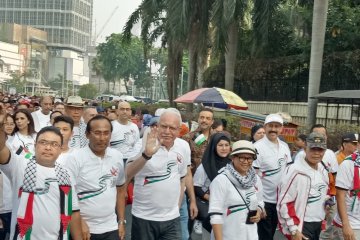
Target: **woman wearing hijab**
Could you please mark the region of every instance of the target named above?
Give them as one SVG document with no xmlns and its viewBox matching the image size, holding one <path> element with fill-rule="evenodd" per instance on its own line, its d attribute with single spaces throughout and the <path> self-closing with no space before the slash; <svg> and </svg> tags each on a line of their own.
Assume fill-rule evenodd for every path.
<svg viewBox="0 0 360 240">
<path fill-rule="evenodd" d="M 194 182 L 195 196 L 199 199 L 204 203 L 208 205 L 210 194 L 209 190 L 210 184 L 213 180 L 218 174 L 219 170 L 226 166 L 226 165 L 232 161 L 228 157 L 231 151 L 230 140 L 227 134 L 221 133 L 217 133 L 212 136 L 208 145 L 204 153 L 202 158 L 202 162 L 197 169 L 194 176 Z M 200 219 L 204 221 L 203 222 L 202 235 L 203 239 L 209 239 L 210 237 L 211 226 L 209 222 L 209 217 L 206 217 L 206 219 Z M 196 232 L 196 227 L 199 227 L 199 224 L 194 226 Z M 207 210 L 206 213 L 207 216 Z"/>
<path fill-rule="evenodd" d="M 232 162 L 226 165 L 226 166 L 211 183 L 210 188 L 209 214 L 211 218 L 212 229 L 211 239 L 220 240 L 230 240 L 237 239 L 248 240 L 258 240 L 257 228 L 257 224 L 260 220 L 260 215 L 263 210 L 264 204 L 262 197 L 262 185 L 260 179 L 251 165 L 256 158 L 256 150 L 252 142 L 241 140 L 234 143 L 230 157 Z"/>
</svg>

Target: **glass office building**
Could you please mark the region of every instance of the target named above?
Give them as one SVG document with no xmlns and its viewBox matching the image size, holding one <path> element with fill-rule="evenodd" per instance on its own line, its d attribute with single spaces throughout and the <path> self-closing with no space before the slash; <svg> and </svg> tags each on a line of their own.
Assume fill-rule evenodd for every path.
<svg viewBox="0 0 360 240">
<path fill-rule="evenodd" d="M 48 48 L 66 49 L 83 52 L 85 52 L 88 45 L 90 45 L 91 31 L 93 8 L 93 0 L 0 0 L 0 22 L 11 23 L 15 23 L 23 25 L 27 25 L 46 31 L 48 34 Z"/>
</svg>

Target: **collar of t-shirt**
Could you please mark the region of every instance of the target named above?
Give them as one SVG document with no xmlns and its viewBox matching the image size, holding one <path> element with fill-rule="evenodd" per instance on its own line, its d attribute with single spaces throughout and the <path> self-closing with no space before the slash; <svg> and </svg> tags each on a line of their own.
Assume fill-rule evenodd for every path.
<svg viewBox="0 0 360 240">
<path fill-rule="evenodd" d="M 108 148 L 106 148 L 105 153 L 103 157 L 100 157 L 96 155 L 95 154 L 91 149 L 88 144 L 86 147 L 88 154 L 88 156 L 92 159 L 102 159 L 106 158 L 110 156 L 109 153 Z"/>
</svg>

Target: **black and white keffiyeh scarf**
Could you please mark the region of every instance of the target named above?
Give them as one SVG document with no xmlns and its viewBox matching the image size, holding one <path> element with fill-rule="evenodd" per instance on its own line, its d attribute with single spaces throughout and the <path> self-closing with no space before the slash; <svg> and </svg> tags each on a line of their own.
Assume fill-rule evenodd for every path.
<svg viewBox="0 0 360 240">
<path fill-rule="evenodd" d="M 25 170 L 23 184 L 19 191 L 19 196 L 20 201 L 17 216 L 17 224 L 16 235 L 20 235 L 21 239 L 29 240 L 31 237 L 32 227 L 34 219 L 33 214 L 33 207 L 34 199 L 36 195 L 48 193 L 51 180 L 46 181 L 43 188 L 36 188 L 37 178 L 37 165 L 35 157 L 31 159 L 29 159 Z M 60 192 L 60 214 L 59 214 L 61 225 L 60 223 L 59 240 L 65 240 L 69 239 L 69 223 L 71 219 L 72 209 L 72 193 L 70 177 L 67 171 L 59 164 L 55 163 L 56 180 L 58 184 Z"/>
<path fill-rule="evenodd" d="M 257 179 L 255 170 L 251 167 L 248 171 L 246 175 L 247 176 L 244 176 L 240 175 L 238 171 L 236 171 L 232 163 L 230 163 L 226 165 L 225 170 L 225 174 L 231 179 L 235 179 L 236 181 L 242 189 L 248 189 L 255 186 Z"/>
</svg>

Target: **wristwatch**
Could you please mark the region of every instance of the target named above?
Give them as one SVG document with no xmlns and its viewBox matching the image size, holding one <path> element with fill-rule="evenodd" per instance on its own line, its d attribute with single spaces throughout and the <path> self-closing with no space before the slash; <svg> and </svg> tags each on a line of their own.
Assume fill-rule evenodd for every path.
<svg viewBox="0 0 360 240">
<path fill-rule="evenodd" d="M 125 219 L 123 220 L 119 220 L 118 223 L 120 225 L 126 225 L 127 221 Z"/>
<path fill-rule="evenodd" d="M 153 156 L 148 156 L 144 153 L 146 152 L 142 152 L 142 157 L 147 161 L 151 159 L 152 157 Z"/>
</svg>

